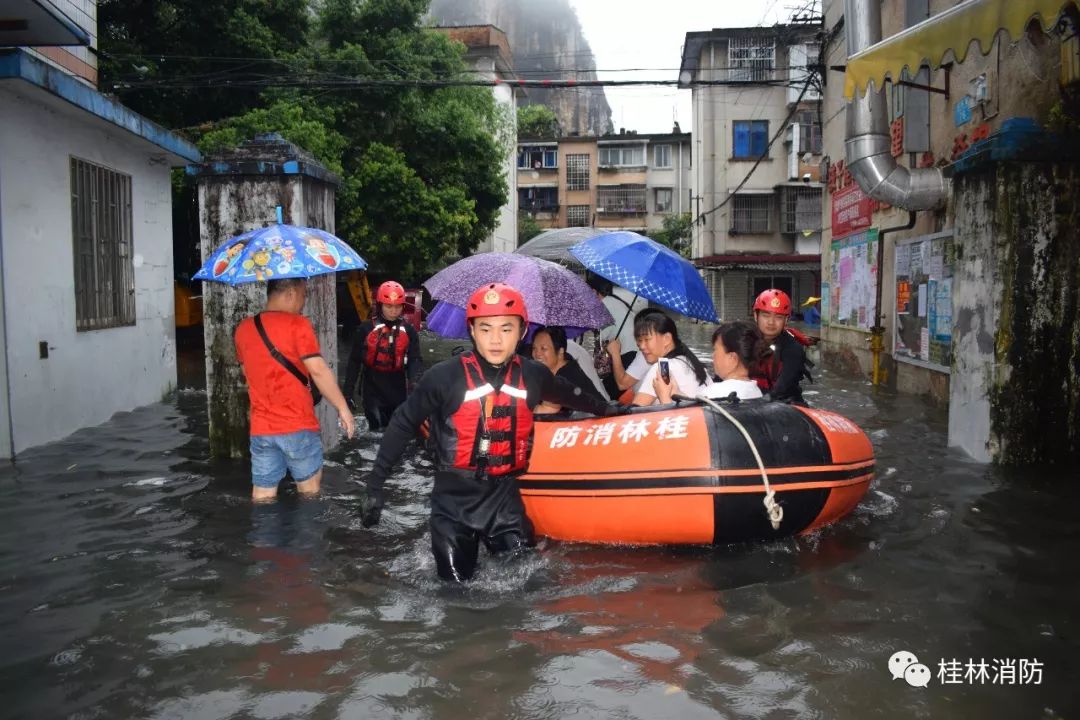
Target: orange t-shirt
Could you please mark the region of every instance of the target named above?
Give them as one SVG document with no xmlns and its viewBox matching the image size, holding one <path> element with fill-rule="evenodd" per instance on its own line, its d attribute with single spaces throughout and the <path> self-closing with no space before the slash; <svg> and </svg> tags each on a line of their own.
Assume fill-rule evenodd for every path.
<svg viewBox="0 0 1080 720">
<path fill-rule="evenodd" d="M 319 431 L 320 427 L 315 414 L 310 390 L 291 373 L 273 358 L 260 336 L 253 320 L 251 316 L 241 321 L 234 334 L 236 352 L 248 382 L 250 405 L 250 435 L 275 435 L 307 430 Z M 272 344 L 303 373 L 308 374 L 303 359 L 321 355 L 319 345 L 310 321 L 301 315 L 283 312 L 270 311 L 261 313 L 262 323 Z"/>
</svg>

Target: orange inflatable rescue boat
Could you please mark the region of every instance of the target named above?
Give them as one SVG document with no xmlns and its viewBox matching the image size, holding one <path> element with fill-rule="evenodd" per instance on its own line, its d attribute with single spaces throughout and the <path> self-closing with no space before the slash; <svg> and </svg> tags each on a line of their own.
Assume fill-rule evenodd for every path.
<svg viewBox="0 0 1080 720">
<path fill-rule="evenodd" d="M 715 544 L 774 538 L 809 532 L 838 520 L 857 506 L 873 479 L 875 463 L 871 443 L 863 431 L 846 417 L 824 410 L 763 401 L 745 401 L 642 408 L 631 414 L 613 418 L 547 419 L 537 414 L 531 461 L 519 482 L 524 503 L 538 535 L 566 541 L 626 544 Z"/>
</svg>

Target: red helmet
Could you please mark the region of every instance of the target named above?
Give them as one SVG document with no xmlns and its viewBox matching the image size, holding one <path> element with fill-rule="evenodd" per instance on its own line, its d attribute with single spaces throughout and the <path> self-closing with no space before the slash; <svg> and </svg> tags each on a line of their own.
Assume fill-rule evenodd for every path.
<svg viewBox="0 0 1080 720">
<path fill-rule="evenodd" d="M 785 292 L 775 289 L 769 289 L 762 292 L 757 298 L 753 306 L 753 312 L 764 311 L 786 316 L 790 316 L 791 312 L 791 301 L 789 297 Z"/>
<path fill-rule="evenodd" d="M 405 302 L 405 291 L 403 287 L 400 283 L 393 281 L 386 281 L 379 286 L 377 290 L 375 299 L 379 304 L 396 305 L 403 305 Z"/>
<path fill-rule="evenodd" d="M 471 320 L 475 318 L 508 315 L 518 316 L 527 324 L 528 317 L 523 296 L 515 289 L 503 283 L 491 283 L 476 290 L 470 297 L 466 305 L 466 319 Z"/>
</svg>

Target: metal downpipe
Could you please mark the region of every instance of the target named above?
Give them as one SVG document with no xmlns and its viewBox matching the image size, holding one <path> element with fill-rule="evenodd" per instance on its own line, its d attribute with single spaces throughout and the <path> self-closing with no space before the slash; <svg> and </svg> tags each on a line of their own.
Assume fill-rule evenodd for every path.
<svg viewBox="0 0 1080 720">
<path fill-rule="evenodd" d="M 847 168 L 858 185 L 869 197 L 909 211 L 928 210 L 942 206 L 948 197 L 949 185 L 940 168 L 910 169 L 899 165 L 891 154 L 886 100 L 883 88 L 868 89 L 864 95 L 858 95 L 848 103 L 845 144 Z M 845 31 L 849 57 L 881 41 L 881 4 L 875 0 L 845 0 Z"/>
</svg>

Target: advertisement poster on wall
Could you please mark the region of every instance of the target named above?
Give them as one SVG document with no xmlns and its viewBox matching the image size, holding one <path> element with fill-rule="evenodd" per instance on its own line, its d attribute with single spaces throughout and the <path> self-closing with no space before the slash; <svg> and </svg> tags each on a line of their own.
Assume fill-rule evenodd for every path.
<svg viewBox="0 0 1080 720">
<path fill-rule="evenodd" d="M 832 242 L 830 272 L 828 282 L 822 284 L 824 296 L 821 316 L 828 319 L 828 324 L 863 330 L 869 330 L 874 324 L 877 273 L 878 231 L 873 228 Z M 829 293 L 824 293 L 827 284 Z"/>
<path fill-rule="evenodd" d="M 895 275 L 896 299 L 894 331 L 894 355 L 898 360 L 914 362 L 948 372 L 951 365 L 952 353 L 952 287 L 955 258 L 951 231 L 898 241 L 895 248 Z"/>
</svg>

